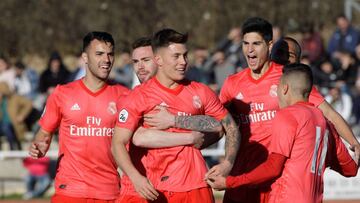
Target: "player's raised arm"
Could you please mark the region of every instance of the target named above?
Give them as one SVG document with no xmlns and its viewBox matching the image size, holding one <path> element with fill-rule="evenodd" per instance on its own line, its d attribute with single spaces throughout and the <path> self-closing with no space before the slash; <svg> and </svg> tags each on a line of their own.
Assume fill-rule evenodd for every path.
<svg viewBox="0 0 360 203">
<path fill-rule="evenodd" d="M 115 127 L 114 135 L 112 141 L 112 153 L 118 165 L 123 172 L 128 175 L 132 182 L 136 190 L 143 198 L 154 201 L 153 200 L 157 199 L 158 193 L 147 178 L 140 174 L 137 169 L 133 165 L 127 150 L 126 146 L 131 138 L 133 133 L 132 131 L 125 128 Z"/>
<path fill-rule="evenodd" d="M 334 110 L 326 101 L 323 101 L 318 107 L 323 113 L 326 118 L 332 123 L 334 124 L 336 130 L 342 138 L 346 140 L 350 145 L 350 149 L 355 152 L 355 158 L 357 159 L 357 163 L 360 159 L 360 145 L 358 141 L 355 137 L 352 131 L 349 126 L 339 113 Z"/>
</svg>

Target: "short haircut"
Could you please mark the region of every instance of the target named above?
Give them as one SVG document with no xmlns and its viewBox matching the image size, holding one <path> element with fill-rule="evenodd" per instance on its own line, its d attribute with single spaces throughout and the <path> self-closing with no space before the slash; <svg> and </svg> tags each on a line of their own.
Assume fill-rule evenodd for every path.
<svg viewBox="0 0 360 203">
<path fill-rule="evenodd" d="M 149 37 L 143 37 L 136 39 L 132 44 L 132 48 L 133 50 L 137 48 L 142 47 L 151 46 L 151 38 Z"/>
<path fill-rule="evenodd" d="M 270 57 L 271 61 L 273 61 L 278 64 L 285 65 L 289 63 L 289 55 L 290 57 L 289 51 L 289 47 L 288 43 L 283 39 L 285 38 L 282 38 L 277 41 L 277 42 L 273 44 L 273 46 L 271 50 Z"/>
<path fill-rule="evenodd" d="M 294 63 L 292 64 L 288 64 L 283 67 L 283 74 L 281 78 L 281 81 L 289 79 L 290 83 L 292 83 L 292 86 L 296 88 L 293 90 L 297 92 L 295 93 L 301 94 L 304 98 L 308 98 L 312 89 L 313 83 L 313 75 L 311 69 L 308 65 L 300 63 Z"/>
<path fill-rule="evenodd" d="M 154 52 L 158 49 L 162 47 L 166 47 L 173 43 L 177 43 L 184 44 L 187 42 L 188 38 L 188 34 L 183 34 L 178 32 L 174 30 L 169 28 L 165 28 L 155 33 L 152 38 L 152 48 Z"/>
<path fill-rule="evenodd" d="M 257 17 L 251 17 L 253 18 L 249 18 L 243 23 L 242 28 L 242 34 L 243 36 L 248 33 L 255 32 L 260 34 L 264 39 L 267 43 L 271 41 L 273 37 L 272 25 L 267 21 L 264 19 Z"/>
<path fill-rule="evenodd" d="M 110 43 L 115 49 L 115 43 L 113 38 L 112 35 L 106 32 L 92 31 L 94 32 L 89 32 L 83 39 L 83 51 L 84 53 L 89 45 L 90 45 L 91 41 L 95 40 L 95 39 L 103 42 Z"/>
<path fill-rule="evenodd" d="M 284 40 L 287 41 L 288 41 L 294 44 L 296 57 L 296 62 L 299 63 L 300 63 L 301 57 L 302 52 L 300 44 L 293 38 L 291 37 L 284 37 Z"/>
</svg>

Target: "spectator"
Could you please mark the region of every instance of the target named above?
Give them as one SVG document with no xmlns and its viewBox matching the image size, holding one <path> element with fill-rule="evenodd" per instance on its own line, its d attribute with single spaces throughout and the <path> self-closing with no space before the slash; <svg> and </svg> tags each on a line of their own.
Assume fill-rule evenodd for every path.
<svg viewBox="0 0 360 203">
<path fill-rule="evenodd" d="M 38 91 L 37 93 L 39 82 L 39 77 L 36 71 L 26 67 L 21 61 L 17 61 L 19 62 L 16 62 L 14 67 L 15 73 L 15 82 L 14 80 L 15 86 L 15 92 L 20 95 L 26 97 L 31 100 L 34 100 L 37 95 Z"/>
<path fill-rule="evenodd" d="M 196 47 L 194 51 L 194 60 L 192 64 L 191 65 L 190 64 L 186 73 L 186 78 L 192 81 L 194 81 L 201 82 L 205 84 L 209 84 L 211 80 L 211 70 L 206 71 L 204 68 L 204 64 L 209 54 L 207 49 L 203 47 Z"/>
<path fill-rule="evenodd" d="M 235 27 L 230 30 L 230 31 L 227 36 L 227 38 L 223 39 L 217 46 L 215 50 L 218 51 L 222 51 L 225 55 L 226 60 L 238 69 L 242 69 L 247 67 L 247 63 L 245 58 L 241 50 L 241 45 L 242 39 L 241 28 L 239 27 Z"/>
<path fill-rule="evenodd" d="M 22 149 L 21 145 L 20 140 L 22 140 L 27 129 L 24 121 L 31 111 L 32 107 L 31 101 L 25 97 L 16 94 L 10 91 L 10 90 L 6 82 L 0 82 L 0 96 L 1 100 L 0 102 L 1 106 L 0 111 L 1 109 L 1 129 L 2 133 L 6 136 L 10 146 L 10 150 L 16 150 L 14 149 L 20 150 Z"/>
<path fill-rule="evenodd" d="M 280 39 L 284 36 L 283 35 L 282 30 L 280 26 L 274 25 L 272 29 L 273 31 L 273 43 L 275 43 Z"/>
<path fill-rule="evenodd" d="M 323 41 L 320 34 L 319 33 L 314 31 L 314 28 L 312 24 L 308 24 L 303 27 L 302 32 L 302 37 L 301 42 L 300 42 L 303 54 L 304 55 L 308 56 L 309 59 L 311 64 L 317 66 L 319 61 L 320 61 L 324 58 L 325 54 L 324 48 Z"/>
<path fill-rule="evenodd" d="M 85 76 L 86 70 L 86 65 L 82 57 L 82 52 L 81 52 L 77 54 L 77 67 L 76 67 L 74 72 L 71 73 L 70 80 L 68 81 L 74 81 L 80 79 Z"/>
<path fill-rule="evenodd" d="M 339 15 L 336 19 L 337 24 L 337 28 L 334 32 L 329 41 L 327 52 L 332 59 L 337 58 L 337 54 L 341 51 L 345 51 L 349 52 L 352 54 L 356 53 L 355 52 L 355 47 L 359 44 L 360 40 L 360 36 L 359 31 L 354 28 L 350 23 L 348 19 L 343 15 Z"/>
<path fill-rule="evenodd" d="M 353 87 L 355 84 L 357 76 L 357 69 L 356 62 L 352 55 L 348 52 L 344 51 L 342 51 L 338 53 L 338 60 L 335 61 L 336 65 L 335 64 L 336 69 L 335 71 L 337 76 L 337 80 L 339 80 L 346 85 L 348 86 L 346 87 Z"/>
<path fill-rule="evenodd" d="M 228 62 L 225 57 L 225 53 L 220 51 L 218 51 L 212 56 L 210 60 L 207 61 L 205 65 L 204 64 L 205 69 L 209 69 L 214 71 L 215 86 L 213 86 L 213 90 L 217 92 L 218 91 L 219 91 L 223 84 L 226 78 L 230 75 L 235 73 L 235 69 L 234 65 Z"/>
<path fill-rule="evenodd" d="M 0 82 L 6 82 L 8 85 L 11 91 L 13 91 L 15 87 L 14 85 L 15 77 L 15 73 L 14 69 L 10 67 L 8 60 L 4 56 L 0 56 Z"/>
<path fill-rule="evenodd" d="M 23 166 L 27 169 L 28 173 L 26 177 L 25 178 L 26 188 L 26 192 L 23 196 L 23 199 L 28 200 L 33 198 L 37 198 L 42 197 L 49 187 L 51 182 L 51 177 L 50 179 L 49 171 L 50 159 L 47 157 L 43 157 L 38 159 L 34 159 L 29 157 L 26 157 L 23 161 Z"/>
<path fill-rule="evenodd" d="M 348 123 L 350 120 L 352 108 L 352 101 L 351 96 L 344 91 L 342 91 L 340 87 L 336 86 L 332 88 L 331 88 L 328 95 L 325 96 L 326 101 L 346 120 Z"/>
<path fill-rule="evenodd" d="M 328 87 L 329 88 L 336 85 L 335 84 L 338 78 L 335 72 L 333 64 L 328 60 L 324 60 L 320 65 L 320 70 L 314 75 L 315 77 L 314 78 L 315 84 L 319 86 L 321 91 L 323 95 L 326 95 L 328 91 Z"/>
<path fill-rule="evenodd" d="M 50 57 L 46 70 L 41 74 L 40 79 L 39 89 L 41 93 L 51 93 L 54 88 L 59 84 L 64 84 L 68 82 L 70 78 L 70 72 L 69 72 L 64 64 L 60 55 L 58 52 L 53 52 Z"/>
<path fill-rule="evenodd" d="M 128 51 L 124 51 L 124 52 L 120 54 L 120 59 L 121 63 L 122 63 L 120 67 L 116 68 L 114 72 L 115 74 L 113 79 L 118 83 L 125 86 L 131 89 L 133 77 L 133 70 L 131 58 L 130 54 Z"/>
</svg>

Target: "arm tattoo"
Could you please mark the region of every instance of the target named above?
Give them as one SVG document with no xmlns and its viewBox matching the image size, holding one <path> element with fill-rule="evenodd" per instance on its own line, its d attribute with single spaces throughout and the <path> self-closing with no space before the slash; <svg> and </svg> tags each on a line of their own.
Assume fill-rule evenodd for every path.
<svg viewBox="0 0 360 203">
<path fill-rule="evenodd" d="M 241 135 L 239 131 L 238 127 L 233 119 L 230 114 L 227 114 L 221 121 L 222 124 L 225 130 L 226 137 L 225 146 L 225 160 L 229 161 L 232 165 L 234 163 L 238 152 L 241 140 Z"/>
<path fill-rule="evenodd" d="M 176 116 L 175 119 L 175 127 L 183 129 L 194 130 L 192 131 L 211 132 L 220 132 L 222 129 L 221 123 L 214 118 L 209 116 L 203 115 L 196 115 L 192 116 Z"/>
</svg>

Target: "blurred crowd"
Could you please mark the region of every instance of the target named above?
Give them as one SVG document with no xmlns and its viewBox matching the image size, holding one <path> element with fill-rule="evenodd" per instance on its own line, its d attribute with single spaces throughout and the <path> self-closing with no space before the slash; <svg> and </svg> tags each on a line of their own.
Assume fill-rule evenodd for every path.
<svg viewBox="0 0 360 203">
<path fill-rule="evenodd" d="M 0 151 L 5 145 L 8 150 L 22 150 L 26 132 L 32 134 L 38 129 L 37 122 L 41 115 L 44 108 L 46 99 L 58 84 L 62 84 L 82 78 L 85 74 L 85 66 L 80 53 L 77 57 L 76 67 L 69 68 L 64 63 L 60 53 L 55 51 L 48 56 L 48 60 L 45 70 L 39 74 L 38 68 L 30 67 L 19 60 L 9 60 L 0 54 Z M 326 42 L 311 23 L 302 27 L 299 37 L 296 38 L 301 46 L 302 52 L 301 62 L 310 65 L 314 74 L 314 82 L 327 101 L 337 110 L 352 127 L 356 136 L 360 137 L 360 33 L 345 16 L 337 16 L 336 21 L 337 27 L 333 32 L 330 39 Z M 206 47 L 197 46 L 190 50 L 189 67 L 187 74 L 188 79 L 204 83 L 216 92 L 219 92 L 224 82 L 225 78 L 247 67 L 246 61 L 241 48 L 242 43 L 241 28 L 233 27 L 223 39 L 219 41 L 213 49 Z M 48 159 L 35 161 L 24 159 L 24 166 L 30 170 L 27 179 L 27 189 L 26 198 L 40 196 L 48 186 L 49 178 L 46 172 L 49 163 Z M 132 67 L 131 53 L 123 49 L 119 56 L 121 65 L 114 67 L 111 76 L 111 80 L 131 88 L 139 84 Z M 280 27 L 274 26 L 273 30 L 274 34 L 273 43 L 285 36 Z M 40 180 L 41 186 L 38 191 L 34 191 L 34 183 L 36 179 Z"/>
<path fill-rule="evenodd" d="M 310 65 L 313 70 L 316 85 L 326 99 L 344 118 L 353 127 L 355 135 L 360 136 L 360 57 L 360 33 L 345 16 L 340 15 L 336 19 L 337 28 L 333 32 L 330 38 L 326 43 L 320 34 L 311 23 L 304 25 L 301 30 L 299 37 L 296 37 L 302 49 L 302 55 L 301 62 Z M 37 121 L 41 115 L 47 97 L 58 84 L 63 84 L 83 77 L 85 73 L 85 65 L 81 57 L 81 52 L 77 56 L 76 67 L 66 67 L 60 54 L 54 50 L 49 56 L 45 70 L 41 73 L 37 72 L 38 68 L 30 67 L 19 60 L 10 60 L 0 55 L 0 142 L 8 141 L 9 150 L 21 150 L 25 132 L 35 132 L 37 128 Z M 241 28 L 233 27 L 223 39 L 219 41 L 213 49 L 206 47 L 197 46 L 190 50 L 189 67 L 187 74 L 188 79 L 204 83 L 211 87 L 215 92 L 219 92 L 226 77 L 247 67 L 246 61 L 241 49 L 242 41 Z M 111 76 L 111 80 L 131 88 L 137 85 L 138 81 L 133 71 L 130 51 L 124 50 L 119 55 L 120 66 L 114 68 Z M 273 43 L 286 35 L 278 25 L 273 27 L 274 36 Z M 5 146 L 0 143 L 0 147 Z"/>
</svg>

